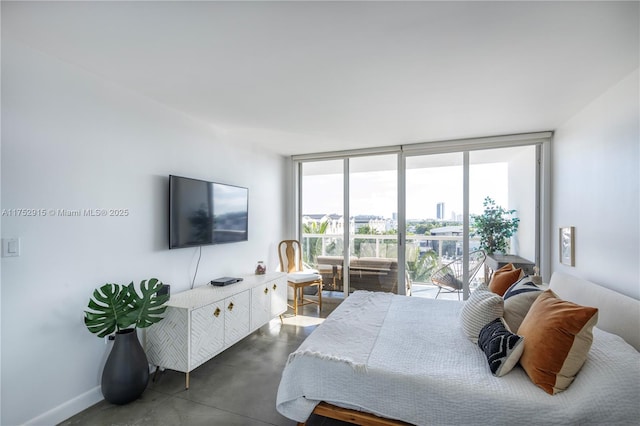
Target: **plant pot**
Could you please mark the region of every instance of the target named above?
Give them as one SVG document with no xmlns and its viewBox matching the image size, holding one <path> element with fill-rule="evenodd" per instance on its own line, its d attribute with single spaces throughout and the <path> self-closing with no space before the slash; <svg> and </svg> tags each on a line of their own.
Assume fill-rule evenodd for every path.
<svg viewBox="0 0 640 426">
<path fill-rule="evenodd" d="M 128 403 L 138 398 L 145 391 L 149 378 L 149 369 L 147 357 L 138 339 L 135 329 L 127 329 L 116 332 L 114 344 L 103 370 L 101 387 L 104 398 L 111 403 L 120 405 Z"/>
</svg>

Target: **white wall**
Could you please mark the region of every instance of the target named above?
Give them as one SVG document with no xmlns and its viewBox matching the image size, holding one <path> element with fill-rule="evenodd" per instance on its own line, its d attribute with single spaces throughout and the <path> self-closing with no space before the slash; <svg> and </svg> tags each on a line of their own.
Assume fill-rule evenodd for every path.
<svg viewBox="0 0 640 426">
<path fill-rule="evenodd" d="M 168 174 L 175 174 L 246 186 L 250 190 L 249 242 L 203 247 L 196 287 L 217 276 L 251 274 L 257 260 L 265 260 L 272 271 L 277 263 L 276 243 L 285 235 L 285 199 L 289 162 L 282 157 L 237 140 L 141 96 L 105 82 L 81 70 L 4 39 L 2 43 L 2 209 L 24 208 L 43 209 L 127 208 L 130 213 L 127 217 L 2 217 L 2 236 L 21 237 L 22 256 L 2 259 L 2 412 L 1 425 L 57 423 L 100 399 L 100 373 L 110 347 L 86 330 L 81 317 L 93 289 L 107 282 L 126 283 L 154 277 L 172 285 L 172 293 L 187 289 L 195 269 L 197 249 L 168 250 L 167 222 Z"/>
<path fill-rule="evenodd" d="M 552 155 L 552 269 L 565 271 L 601 284 L 640 300 L 640 220 L 639 199 L 640 195 L 639 156 L 640 135 L 639 74 L 637 70 L 611 88 L 558 128 L 554 135 Z M 558 258 L 558 228 L 562 226 L 575 226 L 575 267 L 561 265 Z"/>
</svg>

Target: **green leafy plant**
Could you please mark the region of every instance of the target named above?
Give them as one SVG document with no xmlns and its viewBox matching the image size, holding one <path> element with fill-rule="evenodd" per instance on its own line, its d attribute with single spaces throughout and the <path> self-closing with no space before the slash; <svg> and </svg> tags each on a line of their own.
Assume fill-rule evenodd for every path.
<svg viewBox="0 0 640 426">
<path fill-rule="evenodd" d="M 407 261 L 408 271 L 413 282 L 428 282 L 432 273 L 438 268 L 438 256 L 436 252 L 432 250 L 430 250 L 424 253 L 419 254 L 412 259 Z"/>
<path fill-rule="evenodd" d="M 500 206 L 497 206 L 494 200 L 487 196 L 483 201 L 484 211 L 482 215 L 471 215 L 473 222 L 472 227 L 474 230 L 471 236 L 480 236 L 480 248 L 491 254 L 499 251 L 505 253 L 508 248 L 509 239 L 517 231 L 519 223 L 519 218 L 512 216 L 517 212 L 514 210 L 506 210 Z"/>
<path fill-rule="evenodd" d="M 85 312 L 84 323 L 90 331 L 102 338 L 108 335 L 128 328 L 132 326 L 142 328 L 148 327 L 153 324 L 160 321 L 166 308 L 165 304 L 170 296 L 157 294 L 164 284 L 155 278 L 141 281 L 139 288 L 141 295 L 136 291 L 133 281 L 127 286 L 110 283 L 105 284 L 93 292 L 93 296 L 89 301 L 88 308 Z"/>
<path fill-rule="evenodd" d="M 322 237 L 308 237 L 306 240 L 306 246 L 303 251 L 303 260 L 306 265 L 315 265 L 317 256 L 322 252 Z M 303 234 L 325 234 L 329 224 L 329 218 L 325 216 L 320 222 L 309 222 L 303 224 Z"/>
</svg>

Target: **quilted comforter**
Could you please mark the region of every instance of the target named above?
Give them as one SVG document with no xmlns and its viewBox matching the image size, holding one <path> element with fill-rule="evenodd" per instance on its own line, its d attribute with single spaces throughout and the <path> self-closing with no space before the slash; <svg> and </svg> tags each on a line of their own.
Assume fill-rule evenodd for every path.
<svg viewBox="0 0 640 426">
<path fill-rule="evenodd" d="M 536 424 L 637 424 L 640 419 L 640 353 L 617 336 L 594 328 L 594 341 L 587 360 L 571 386 L 565 391 L 553 396 L 534 385 L 518 365 L 504 377 L 495 377 L 491 374 L 484 353 L 465 336 L 460 326 L 459 314 L 464 302 L 415 298 L 388 294 L 359 291 L 349 297 L 291 354 L 282 375 L 277 397 L 277 410 L 286 417 L 301 422 L 307 419 L 317 404 L 321 401 L 419 425 Z"/>
</svg>

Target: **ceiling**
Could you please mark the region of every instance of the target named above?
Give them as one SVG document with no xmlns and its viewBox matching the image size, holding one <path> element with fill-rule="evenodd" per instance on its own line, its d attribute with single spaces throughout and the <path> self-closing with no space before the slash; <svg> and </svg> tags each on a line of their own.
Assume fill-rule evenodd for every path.
<svg viewBox="0 0 640 426">
<path fill-rule="evenodd" d="M 48 54 L 210 124 L 218 131 L 287 155 L 527 132 L 553 130 L 639 66 L 639 2 L 627 2 L 117 2 L 2 2 L 2 36 Z"/>
</svg>

